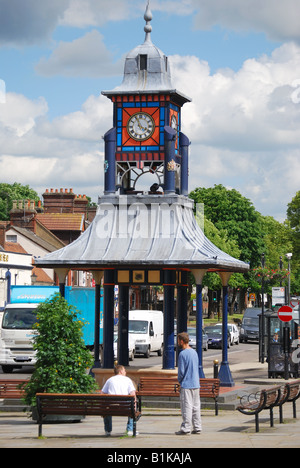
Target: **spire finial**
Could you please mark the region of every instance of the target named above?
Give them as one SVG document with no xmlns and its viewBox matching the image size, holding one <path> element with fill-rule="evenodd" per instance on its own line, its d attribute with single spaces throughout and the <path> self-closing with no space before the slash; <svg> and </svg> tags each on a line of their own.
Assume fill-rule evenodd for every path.
<svg viewBox="0 0 300 468">
<path fill-rule="evenodd" d="M 144 19 L 146 22 L 146 26 L 145 24 L 144 30 L 146 34 L 145 42 L 147 41 L 151 41 L 151 37 L 152 27 L 150 24 L 153 18 L 152 13 L 150 9 L 150 0 L 148 0 L 147 3 L 146 10 L 144 15 Z"/>
</svg>

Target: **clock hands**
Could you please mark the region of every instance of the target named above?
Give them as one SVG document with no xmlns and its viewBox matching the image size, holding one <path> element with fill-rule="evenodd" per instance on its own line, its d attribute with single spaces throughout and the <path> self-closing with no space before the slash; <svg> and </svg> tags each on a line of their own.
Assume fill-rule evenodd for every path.
<svg viewBox="0 0 300 468">
<path fill-rule="evenodd" d="M 144 131 L 148 128 L 146 127 L 144 127 L 141 125 L 139 117 L 137 115 L 137 120 L 139 128 L 143 131 Z"/>
</svg>

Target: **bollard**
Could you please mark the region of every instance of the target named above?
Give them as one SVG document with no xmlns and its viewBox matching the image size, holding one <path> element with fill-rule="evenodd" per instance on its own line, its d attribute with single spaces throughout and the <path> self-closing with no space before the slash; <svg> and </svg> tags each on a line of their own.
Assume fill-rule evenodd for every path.
<svg viewBox="0 0 300 468">
<path fill-rule="evenodd" d="M 219 370 L 218 367 L 219 361 L 217 360 L 215 360 L 213 364 L 214 364 L 213 367 L 213 371 L 214 379 L 217 379 L 218 378 L 218 374 Z"/>
</svg>

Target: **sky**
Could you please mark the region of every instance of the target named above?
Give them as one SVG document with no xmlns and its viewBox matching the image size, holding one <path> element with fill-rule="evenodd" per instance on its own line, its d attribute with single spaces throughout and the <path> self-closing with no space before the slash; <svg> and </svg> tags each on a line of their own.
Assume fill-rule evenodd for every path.
<svg viewBox="0 0 300 468">
<path fill-rule="evenodd" d="M 191 139 L 189 190 L 221 184 L 236 190 L 249 199 L 263 216 L 272 216 L 282 223 L 286 219 L 287 205 L 300 189 L 300 0 L 165 0 L 149 0 L 152 13 L 152 40 L 170 59 L 173 88 L 192 98 L 192 102 L 183 106 L 182 131 Z M 113 89 L 123 81 L 124 60 L 128 52 L 144 41 L 144 18 L 147 0 L 0 0 L 0 182 L 29 184 L 41 197 L 47 188 L 73 188 L 75 193 L 89 195 L 95 203 L 103 193 L 104 169 L 104 147 L 103 136 L 112 126 L 112 104 L 100 91 Z"/>
</svg>

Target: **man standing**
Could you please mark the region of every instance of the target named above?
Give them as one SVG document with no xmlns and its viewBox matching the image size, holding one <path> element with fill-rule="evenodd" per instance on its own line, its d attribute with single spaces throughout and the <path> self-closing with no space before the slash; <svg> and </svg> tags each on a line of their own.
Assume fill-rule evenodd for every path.
<svg viewBox="0 0 300 468">
<path fill-rule="evenodd" d="M 134 385 L 131 379 L 126 376 L 126 371 L 125 367 L 121 365 L 117 365 L 114 370 L 115 375 L 106 381 L 100 393 L 106 394 L 121 395 L 129 395 L 136 396 L 136 391 Z M 109 436 L 111 435 L 112 427 L 112 416 L 105 416 L 104 419 L 104 426 L 106 435 Z M 128 417 L 127 428 L 127 435 L 133 435 L 133 419 Z"/>
<path fill-rule="evenodd" d="M 198 353 L 189 346 L 189 335 L 186 333 L 180 333 L 177 338 L 179 347 L 181 348 L 178 359 L 178 379 L 180 386 L 180 399 L 182 418 L 183 419 L 180 430 L 175 435 L 188 435 L 192 433 L 195 434 L 201 434 L 202 428 L 200 395 L 199 364 Z"/>
</svg>

